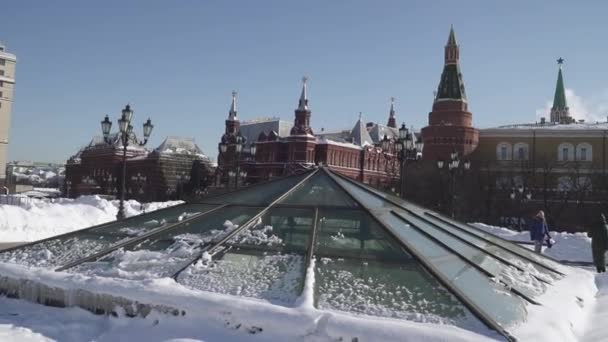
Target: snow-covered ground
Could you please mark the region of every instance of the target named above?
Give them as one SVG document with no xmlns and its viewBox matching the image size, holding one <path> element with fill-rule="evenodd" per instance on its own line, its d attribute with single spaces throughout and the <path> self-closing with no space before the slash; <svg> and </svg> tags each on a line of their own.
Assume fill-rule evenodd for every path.
<svg viewBox="0 0 608 342">
<path fill-rule="evenodd" d="M 585 233 L 549 232 L 556 244 L 551 248 L 543 247 L 543 253 L 546 255 L 558 260 L 581 261 L 592 262 L 591 245 L 591 240 Z M 530 235 L 529 231 L 518 232 L 506 228 L 487 225 L 480 223 L 476 223 L 472 225 L 508 240 L 530 242 Z"/>
<path fill-rule="evenodd" d="M 76 199 L 67 199 L 63 198 L 57 199 L 52 203 L 46 200 L 40 200 L 32 199 L 27 201 L 25 206 L 0 205 L 0 243 L 32 241 L 115 220 L 118 209 L 118 200 L 109 201 L 95 196 L 83 196 Z M 134 200 L 125 201 L 125 212 L 127 216 L 139 215 L 144 208 L 146 212 L 182 203 L 178 201 L 146 203 L 143 208 L 140 203 Z"/>
<path fill-rule="evenodd" d="M 120 279 L 87 274 L 60 272 L 12 264 L 0 263 L 0 283 L 6 277 L 13 279 L 27 279 L 20 286 L 24 292 L 37 297 L 36 283 L 62 290 L 68 302 L 77 297 L 75 290 L 82 289 L 99 294 L 111 294 L 139 302 L 178 308 L 182 313 L 175 316 L 154 311 L 144 318 L 127 318 L 119 312 L 118 317 L 94 315 L 80 308 L 53 308 L 0 296 L 0 341 L 208 341 L 304 341 L 344 341 L 489 341 L 499 337 L 462 329 L 451 325 L 414 322 L 391 318 L 382 318 L 315 309 L 313 305 L 314 273 L 312 264 L 307 270 L 306 283 L 301 296 L 291 305 L 277 305 L 262 299 L 248 298 L 190 288 L 169 278 L 147 279 Z M 595 274 L 590 268 L 578 268 L 564 267 L 568 276 L 556 283 L 537 299 L 543 305 L 527 306 L 527 322 L 508 330 L 520 341 L 608 341 L 608 326 L 604 323 L 608 317 L 608 276 Z M 46 221 L 26 236 L 31 240 L 58 233 L 48 233 L 42 230 L 59 222 L 78 221 L 81 225 L 70 230 L 101 222 L 88 220 L 111 220 L 116 213 L 116 203 L 92 197 L 77 200 L 43 205 L 24 209 L 30 225 L 40 218 Z M 552 233 L 557 245 L 543 252 L 557 259 L 590 260 L 590 240 L 583 234 Z M 529 241 L 528 232 L 514 232 L 503 228 L 477 224 L 481 229 L 511 240 Z M 132 215 L 138 213 L 138 204 L 130 201 L 128 213 Z M 160 203 L 155 205 L 159 208 L 170 204 Z M 56 221 L 47 221 L 54 215 Z M 72 206 L 88 206 L 85 211 L 80 207 Z"/>
</svg>

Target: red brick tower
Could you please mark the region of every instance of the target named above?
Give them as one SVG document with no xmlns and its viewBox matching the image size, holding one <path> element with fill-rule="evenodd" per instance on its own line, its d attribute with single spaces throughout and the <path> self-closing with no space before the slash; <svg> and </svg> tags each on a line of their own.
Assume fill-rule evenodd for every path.
<svg viewBox="0 0 608 342">
<path fill-rule="evenodd" d="M 218 166 L 227 168 L 228 167 L 233 167 L 237 161 L 235 159 L 237 154 L 235 146 L 237 138 L 240 134 L 240 122 L 237 115 L 236 98 L 237 94 L 234 90 L 232 93 L 232 101 L 227 120 L 225 120 L 225 133 L 221 136 L 221 141 L 219 145 L 223 144 L 227 145 L 226 152 L 222 153 L 218 156 Z"/>
<path fill-rule="evenodd" d="M 387 125 L 388 127 L 397 128 L 396 120 L 395 116 L 394 103 L 395 98 L 393 97 L 391 97 L 391 104 L 389 113 L 389 117 Z"/>
<path fill-rule="evenodd" d="M 472 126 L 472 113 L 468 111 L 468 107 L 464 84 L 459 65 L 459 48 L 456 41 L 453 28 L 451 28 L 447 44 L 445 48 L 445 63 L 441 78 L 431 112 L 429 114 L 429 124 L 421 130 L 424 145 L 422 158 L 426 160 L 449 159 L 450 152 L 457 151 L 461 157 L 469 155 L 478 145 L 478 130 Z"/>
<path fill-rule="evenodd" d="M 303 77 L 302 83 L 303 82 L 301 94 L 299 101 L 298 107 L 295 111 L 294 125 L 290 131 L 290 135 L 287 139 L 289 143 L 288 154 L 288 161 L 292 163 L 314 163 L 315 159 L 315 152 L 316 140 L 313 134 L 312 128 L 310 126 L 310 120 L 311 112 L 308 105 L 307 90 L 307 77 Z"/>
</svg>

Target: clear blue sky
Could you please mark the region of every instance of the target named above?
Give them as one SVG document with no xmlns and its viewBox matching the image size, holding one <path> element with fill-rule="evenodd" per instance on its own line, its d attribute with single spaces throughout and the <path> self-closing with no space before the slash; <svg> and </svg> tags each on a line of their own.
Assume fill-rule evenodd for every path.
<svg viewBox="0 0 608 342">
<path fill-rule="evenodd" d="M 193 136 L 206 153 L 214 157 L 234 89 L 239 92 L 239 115 L 241 119 L 277 115 L 291 122 L 299 94 L 302 74 L 308 75 L 313 129 L 351 128 L 361 110 L 365 120 L 386 122 L 391 95 L 397 98 L 397 119 L 419 128 L 425 124 L 443 65 L 443 49 L 452 23 L 461 49 L 461 65 L 475 126 L 481 127 L 535 120 L 536 111 L 552 99 L 557 72 L 556 59 L 563 55 L 565 86 L 573 90 L 588 110 L 608 110 L 607 69 L 608 2 L 602 1 L 391 1 L 184 1 L 21 1 L 5 1 L 2 5 L 0 39 L 18 57 L 16 93 L 12 117 L 10 160 L 64 161 L 100 131 L 99 122 L 106 113 L 115 121 L 126 102 L 133 104 L 135 124 L 140 134 L 142 121 L 150 116 L 156 125 L 150 145 L 156 146 L 168 135 Z"/>
</svg>

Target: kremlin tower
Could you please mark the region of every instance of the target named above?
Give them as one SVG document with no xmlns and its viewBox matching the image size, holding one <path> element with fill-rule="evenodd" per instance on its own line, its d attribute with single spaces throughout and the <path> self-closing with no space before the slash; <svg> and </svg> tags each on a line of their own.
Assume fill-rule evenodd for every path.
<svg viewBox="0 0 608 342">
<path fill-rule="evenodd" d="M 469 155 L 477 147 L 479 131 L 472 126 L 472 113 L 468 111 L 468 104 L 459 64 L 459 48 L 452 26 L 445 49 L 444 67 L 434 101 L 432 110 L 429 114 L 429 124 L 421 130 L 424 145 L 423 154 L 423 160 L 448 160 L 453 151 L 458 152 L 461 157 Z"/>
</svg>

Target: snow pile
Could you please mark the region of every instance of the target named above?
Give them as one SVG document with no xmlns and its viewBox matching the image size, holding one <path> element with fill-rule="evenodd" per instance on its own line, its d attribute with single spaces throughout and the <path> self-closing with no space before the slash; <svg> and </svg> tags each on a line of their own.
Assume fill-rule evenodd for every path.
<svg viewBox="0 0 608 342">
<path fill-rule="evenodd" d="M 543 254 L 558 260 L 579 261 L 592 262 L 591 245 L 591 240 L 585 233 L 549 232 L 556 243 L 551 248 L 543 247 Z M 506 228 L 487 225 L 482 223 L 474 223 L 473 225 L 490 233 L 508 240 L 530 242 L 530 235 L 529 231 L 518 232 Z"/>
<path fill-rule="evenodd" d="M 276 305 L 263 301 L 217 293 L 212 293 L 190 289 L 167 278 L 142 281 L 93 277 L 0 263 L 0 274 L 15 279 L 26 279 L 65 291 L 67 298 L 72 298 L 78 288 L 93 292 L 117 294 L 144 304 L 165 305 L 183 310 L 185 314 L 178 316 L 164 315 L 153 311 L 144 319 L 131 319 L 123 317 L 95 316 L 78 308 L 58 309 L 0 297 L 0 324 L 13 324 L 31 329 L 47 337 L 61 341 L 164 341 L 179 338 L 187 338 L 202 341 L 267 341 L 271 342 L 288 341 L 433 341 L 490 341 L 487 337 L 449 325 L 424 324 L 399 320 L 347 315 L 342 313 L 319 310 L 305 306 L 295 308 Z M 19 336 L 13 330 L 12 340 L 19 340 Z M 31 332 L 22 331 L 25 335 Z"/>
<path fill-rule="evenodd" d="M 93 196 L 83 196 L 76 199 L 68 199 L 62 198 L 52 202 L 33 199 L 27 202 L 25 206 L 0 205 L 0 243 L 7 242 L 21 242 L 37 240 L 83 228 L 115 220 L 118 209 L 118 200 L 109 201 L 95 195 Z M 125 212 L 127 216 L 139 215 L 143 209 L 147 212 L 182 203 L 180 201 L 145 203 L 143 208 L 139 202 L 133 200 L 125 201 Z"/>
</svg>

